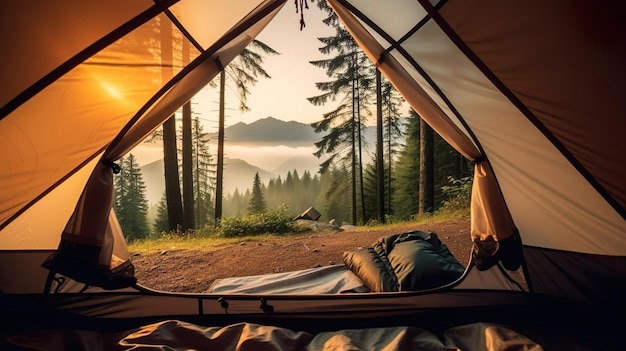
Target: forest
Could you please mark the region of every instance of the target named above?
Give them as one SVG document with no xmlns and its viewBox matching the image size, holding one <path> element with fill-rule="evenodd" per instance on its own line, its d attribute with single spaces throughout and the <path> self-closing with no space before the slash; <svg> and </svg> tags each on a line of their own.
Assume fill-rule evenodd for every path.
<svg viewBox="0 0 626 351">
<path fill-rule="evenodd" d="M 383 223 L 393 221 L 404 221 L 441 210 L 468 209 L 471 190 L 472 164 L 454 150 L 427 125 L 414 110 L 400 111 L 404 99 L 373 65 L 323 1 L 317 5 L 328 14 L 323 23 L 336 30 L 333 36 L 318 38 L 321 44 L 318 50 L 329 58 L 310 62 L 314 66 L 324 70 L 329 80 L 316 83 L 319 95 L 308 98 L 310 103 L 323 107 L 332 102 L 333 107 L 311 126 L 320 137 L 314 155 L 320 160 L 319 171 L 313 174 L 295 169 L 282 176 L 270 179 L 250 178 L 250 188 L 237 190 L 231 194 L 223 194 L 223 151 L 226 140 L 224 133 L 224 109 L 223 92 L 228 84 L 239 91 L 241 109 L 246 110 L 247 87 L 256 83 L 259 78 L 270 78 L 262 66 L 264 56 L 277 54 L 272 48 L 256 40 L 228 65 L 211 84 L 220 88 L 220 102 L 217 151 L 209 150 L 209 138 L 198 116 L 193 113 L 191 101 L 181 108 L 181 123 L 173 116 L 150 138 L 163 143 L 165 184 L 165 192 L 149 222 L 145 185 L 135 157 L 130 153 L 118 161 L 122 170 L 115 178 L 115 210 L 125 235 L 131 240 L 146 237 L 152 233 L 215 230 L 224 218 L 239 217 L 279 208 L 294 217 L 312 206 L 322 214 L 320 220 L 354 224 Z M 362 130 L 373 123 L 377 126 L 376 146 L 368 148 Z M 185 49 L 170 44 L 161 50 L 181 51 Z M 375 150 L 373 155 L 364 155 L 369 148 Z M 184 57 L 184 52 L 173 53 Z"/>
</svg>

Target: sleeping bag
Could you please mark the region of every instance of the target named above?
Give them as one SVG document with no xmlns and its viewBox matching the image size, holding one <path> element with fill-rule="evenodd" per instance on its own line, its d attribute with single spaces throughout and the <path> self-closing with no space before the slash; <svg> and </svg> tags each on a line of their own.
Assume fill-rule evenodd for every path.
<svg viewBox="0 0 626 351">
<path fill-rule="evenodd" d="M 350 270 L 357 275 L 372 292 L 390 292 L 423 290 L 439 287 L 453 282 L 463 274 L 464 268 L 451 253 L 446 245 L 442 243 L 434 232 L 413 231 L 381 238 L 369 248 L 360 248 L 356 250 L 343 253 L 343 260 Z"/>
</svg>

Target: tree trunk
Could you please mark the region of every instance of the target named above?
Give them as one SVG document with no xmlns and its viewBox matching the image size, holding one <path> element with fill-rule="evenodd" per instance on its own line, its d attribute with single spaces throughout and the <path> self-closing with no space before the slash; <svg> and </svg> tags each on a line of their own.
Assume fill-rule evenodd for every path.
<svg viewBox="0 0 626 351">
<path fill-rule="evenodd" d="M 173 114 L 163 125 L 163 138 L 164 160 L 165 182 L 166 198 L 168 213 L 169 231 L 180 231 L 183 221 L 183 210 L 181 198 L 180 183 L 178 168 L 176 136 L 176 128 L 175 117 Z"/>
<path fill-rule="evenodd" d="M 388 112 L 388 121 L 387 126 L 388 130 L 387 149 L 388 160 L 387 165 L 387 195 L 386 193 L 387 199 L 387 210 L 389 213 L 393 213 L 392 204 L 392 169 L 393 165 L 392 142 L 392 134 L 391 115 L 390 117 L 391 112 Z"/>
<path fill-rule="evenodd" d="M 433 130 L 424 120 L 420 118 L 420 182 L 419 191 L 418 214 L 432 213 L 434 210 L 434 144 L 433 146 L 434 137 Z"/>
<path fill-rule="evenodd" d="M 382 80 L 380 71 L 376 68 L 376 93 L 377 115 L 377 141 L 376 145 L 377 157 L 376 169 L 377 189 L 377 207 L 378 221 L 381 223 L 385 223 L 385 188 L 384 177 L 385 179 L 384 171 L 383 148 L 383 127 L 382 94 Z"/>
<path fill-rule="evenodd" d="M 215 214 L 215 218 L 216 222 L 220 222 L 222 215 L 223 180 L 224 152 L 225 104 L 225 81 L 226 77 L 224 68 L 220 73 L 219 112 L 218 137 L 217 163 L 216 176 Z"/>
<path fill-rule="evenodd" d="M 359 83 L 357 73 L 357 127 L 358 155 L 359 185 L 361 205 L 362 214 L 361 212 L 362 223 L 366 223 L 366 214 L 365 201 L 364 190 L 363 173 L 362 150 L 361 116 L 360 111 L 360 103 L 361 97 Z"/>
<path fill-rule="evenodd" d="M 180 182 L 178 168 L 175 115 L 173 115 L 163 123 L 163 142 L 164 164 L 166 200 L 167 206 L 169 227 L 170 231 L 177 231 L 179 226 L 183 224 L 183 212 L 181 199 Z M 171 79 L 173 75 L 172 65 L 173 61 L 173 41 L 171 24 L 165 15 L 163 15 L 160 22 L 161 40 L 162 80 L 165 82 Z"/>
<path fill-rule="evenodd" d="M 356 110 L 355 105 L 355 84 L 353 78 L 352 87 L 352 108 L 351 131 L 351 168 L 352 202 L 352 224 L 356 226 L 357 220 L 357 211 L 356 188 L 356 147 L 355 132 L 356 118 L 355 114 Z"/>
<path fill-rule="evenodd" d="M 183 231 L 195 228 L 194 223 L 194 200 L 193 177 L 193 162 L 192 129 L 192 121 L 191 100 L 183 105 L 182 112 L 182 161 L 183 183 Z M 189 62 L 189 42 L 183 39 L 183 63 L 186 64 Z"/>
</svg>

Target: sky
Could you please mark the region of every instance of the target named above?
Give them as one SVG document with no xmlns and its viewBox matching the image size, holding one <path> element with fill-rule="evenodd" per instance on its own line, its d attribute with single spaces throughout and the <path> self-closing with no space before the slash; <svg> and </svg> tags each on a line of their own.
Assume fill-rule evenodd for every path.
<svg viewBox="0 0 626 351">
<path fill-rule="evenodd" d="M 331 80 L 326 75 L 323 69 L 313 66 L 309 61 L 329 58 L 317 50 L 323 44 L 316 38 L 334 35 L 334 30 L 320 22 L 327 15 L 318 8 L 316 3 L 311 3 L 304 13 L 306 26 L 300 31 L 300 15 L 293 4 L 288 2 L 257 38 L 281 54 L 276 56 L 266 56 L 262 65 L 272 78 L 268 79 L 261 78 L 256 85 L 251 87 L 247 102 L 251 110 L 243 113 L 238 110 L 239 102 L 234 87 L 226 87 L 226 125 L 230 126 L 240 122 L 250 123 L 256 120 L 270 116 L 285 121 L 296 121 L 308 124 L 322 119 L 323 113 L 333 110 L 334 106 L 314 106 L 305 98 L 315 96 L 321 93 L 315 86 L 316 82 Z M 218 90 L 207 87 L 196 95 L 194 109 L 211 129 L 217 128 Z"/>
</svg>

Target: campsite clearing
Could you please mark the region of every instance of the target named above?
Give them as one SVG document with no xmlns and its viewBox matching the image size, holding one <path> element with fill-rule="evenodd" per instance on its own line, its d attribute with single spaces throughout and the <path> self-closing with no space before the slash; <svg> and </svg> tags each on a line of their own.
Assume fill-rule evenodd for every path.
<svg viewBox="0 0 626 351">
<path fill-rule="evenodd" d="M 154 253 L 131 254 L 138 281 L 143 286 L 162 291 L 191 293 L 206 291 L 215 279 L 285 272 L 335 264 L 343 264 L 342 252 L 360 247 L 369 247 L 380 237 L 414 230 L 433 231 L 448 247 L 453 255 L 465 266 L 469 261 L 471 246 L 469 230 L 471 221 L 464 219 L 423 223 L 407 223 L 389 226 L 368 228 L 360 227 L 353 231 L 325 231 L 286 236 L 272 236 L 256 241 L 243 241 L 233 244 L 229 244 L 212 251 L 169 249 Z"/>
</svg>

